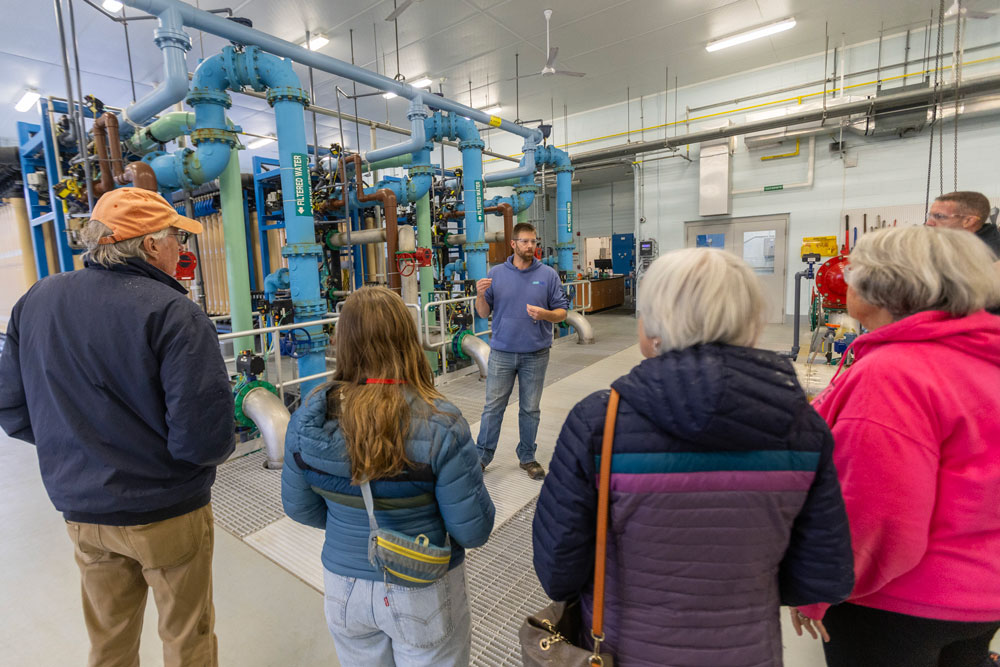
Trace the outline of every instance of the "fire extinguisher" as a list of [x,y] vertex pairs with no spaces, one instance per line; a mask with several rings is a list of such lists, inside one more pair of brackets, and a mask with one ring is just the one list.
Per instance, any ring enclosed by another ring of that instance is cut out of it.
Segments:
[[180,251],[179,258],[175,271],[174,278],[180,281],[185,280],[193,280],[195,277],[195,269],[197,266],[197,260],[195,254],[189,251]]

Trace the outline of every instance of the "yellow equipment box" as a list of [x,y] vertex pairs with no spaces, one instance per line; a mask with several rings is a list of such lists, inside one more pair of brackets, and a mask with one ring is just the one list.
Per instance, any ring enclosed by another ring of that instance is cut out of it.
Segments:
[[803,237],[800,256],[811,253],[818,254],[825,257],[837,256],[839,254],[838,239],[836,236],[824,236],[820,237]]

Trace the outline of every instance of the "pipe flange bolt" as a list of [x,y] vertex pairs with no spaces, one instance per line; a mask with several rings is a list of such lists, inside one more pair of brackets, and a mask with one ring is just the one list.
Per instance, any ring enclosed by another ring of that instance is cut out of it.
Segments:
[[540,190],[540,186],[533,184],[528,185],[520,185],[514,186],[514,192],[518,194],[530,193],[537,194]]
[[191,50],[192,46],[192,42],[190,36],[182,29],[176,30],[169,28],[159,27],[154,32],[154,42],[161,51],[166,47],[170,46],[182,48],[186,52]]
[[465,246],[467,252],[488,252],[489,244],[485,242],[467,242]]
[[267,85],[260,76],[259,62],[262,55],[261,47],[255,46],[251,46],[246,49],[244,53],[236,56],[235,66],[238,79],[243,85],[248,85],[254,90],[261,93],[267,89]]
[[310,98],[307,92],[301,88],[297,87],[273,87],[268,90],[267,97],[267,101],[272,107],[276,102],[285,100],[290,101],[297,102],[305,106],[310,103]]
[[316,257],[321,256],[323,251],[321,245],[314,243],[299,243],[295,244],[288,244],[281,249],[281,255],[285,257],[308,257],[312,256]]
[[243,403],[247,395],[252,391],[259,388],[265,389],[278,396],[277,389],[271,384],[265,381],[258,380],[244,383],[236,387],[237,392],[234,398],[235,407],[234,412],[235,421],[240,425],[251,428],[255,427],[255,423],[250,418],[246,416],[243,410]]
[[576,245],[575,241],[568,241],[564,242],[560,242],[556,243],[556,249],[566,249],[570,248],[575,249]]
[[210,104],[222,106],[228,109],[232,107],[232,101],[230,96],[226,92],[208,88],[194,88],[186,98],[186,102],[193,107],[202,104]]
[[235,133],[228,130],[222,130],[214,128],[204,128],[193,130],[190,134],[192,142],[196,146],[206,142],[217,142],[227,144],[230,149],[236,145],[236,138]]
[[477,149],[481,150],[485,148],[485,143],[480,139],[471,139],[459,142],[458,147],[460,150],[471,149]]
[[197,160],[196,151],[186,148],[175,154],[174,165],[174,171],[181,188],[188,190],[193,190],[200,184],[196,183],[189,175],[192,169],[200,169],[200,165],[196,164]]
[[410,176],[433,175],[436,170],[433,166],[429,165],[413,165],[407,168]]
[[560,165],[553,168],[552,171],[555,173],[559,173],[568,172],[573,173],[575,170],[572,165]]

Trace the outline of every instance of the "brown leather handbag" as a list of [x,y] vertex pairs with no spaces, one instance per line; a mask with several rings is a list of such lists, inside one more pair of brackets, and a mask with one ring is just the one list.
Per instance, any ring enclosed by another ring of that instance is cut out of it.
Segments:
[[600,652],[600,645],[604,641],[603,624],[606,556],[612,450],[619,395],[613,388],[609,398],[603,435],[599,488],[593,595],[593,615],[591,633],[594,644],[593,651],[573,645],[570,641],[579,636],[581,617],[579,600],[571,603],[555,602],[539,612],[527,618],[519,630],[523,667],[613,667],[613,656]]

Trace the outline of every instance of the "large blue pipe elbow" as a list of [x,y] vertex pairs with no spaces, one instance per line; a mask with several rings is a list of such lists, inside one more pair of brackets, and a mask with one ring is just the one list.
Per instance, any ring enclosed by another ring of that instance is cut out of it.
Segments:
[[459,260],[446,264],[444,268],[444,278],[446,281],[451,279],[452,275],[457,272],[464,272],[466,269],[466,265],[464,261]]
[[523,149],[523,156],[518,167],[507,171],[495,172],[485,175],[484,180],[487,184],[514,178],[533,177],[536,167],[536,155],[537,143],[531,138],[526,138]]
[[428,114],[423,104],[423,99],[421,95],[417,95],[411,102],[407,117],[411,122],[411,136],[408,141],[380,149],[368,151],[365,155],[365,160],[371,163],[409,153],[414,153],[424,150],[426,142],[425,120]]
[[186,54],[192,47],[191,39],[184,30],[181,13],[177,8],[170,7],[158,12],[159,26],[154,32],[154,41],[161,50],[164,62],[164,72],[163,81],[151,92],[125,109],[119,114],[122,137],[130,135],[135,128],[144,124],[156,114],[184,99],[188,91],[188,82]]

